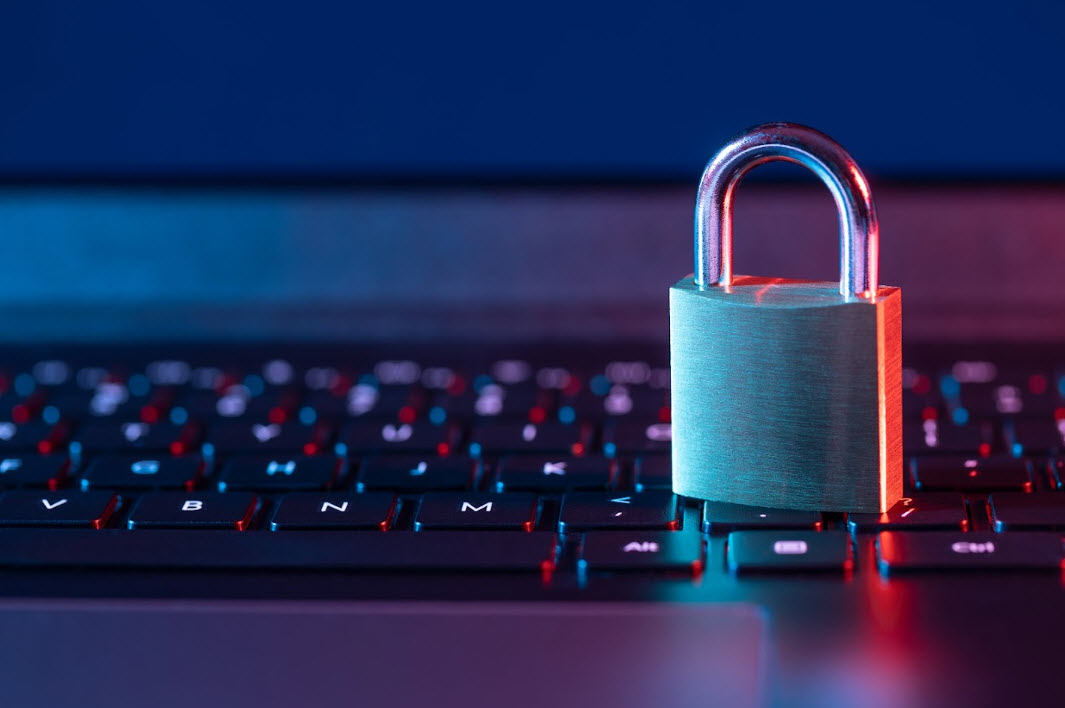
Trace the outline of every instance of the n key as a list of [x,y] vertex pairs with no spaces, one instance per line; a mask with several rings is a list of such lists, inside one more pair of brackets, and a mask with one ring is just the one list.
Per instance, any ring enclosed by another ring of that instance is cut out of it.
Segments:
[[388,530],[393,520],[398,506],[394,494],[382,492],[371,492],[362,494],[331,493],[327,494],[292,494],[283,498],[270,524],[271,530],[324,529],[369,529]]
[[11,492],[0,497],[0,526],[62,526],[85,527],[100,529],[105,526],[120,501],[114,494],[99,492],[61,494],[37,494],[30,492]]

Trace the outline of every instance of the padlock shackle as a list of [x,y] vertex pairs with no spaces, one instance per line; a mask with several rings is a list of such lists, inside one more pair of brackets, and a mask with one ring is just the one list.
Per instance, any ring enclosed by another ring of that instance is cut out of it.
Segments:
[[701,178],[696,201],[694,283],[700,289],[732,285],[733,202],[736,188],[748,171],[763,163],[780,160],[800,164],[815,172],[830,190],[837,206],[840,228],[840,293],[845,296],[873,297],[878,289],[879,230],[875,208],[868,182],[855,161],[839,144],[819,131],[798,124],[770,123],[757,126],[743,133],[721,149],[706,166]]

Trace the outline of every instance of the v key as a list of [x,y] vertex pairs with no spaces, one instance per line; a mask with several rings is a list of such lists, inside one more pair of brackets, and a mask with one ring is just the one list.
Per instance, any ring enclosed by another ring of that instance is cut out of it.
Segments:
[[65,495],[42,495],[38,492],[9,492],[0,499],[0,526],[70,526],[94,528],[103,528],[119,503],[119,498],[108,492],[69,493]]

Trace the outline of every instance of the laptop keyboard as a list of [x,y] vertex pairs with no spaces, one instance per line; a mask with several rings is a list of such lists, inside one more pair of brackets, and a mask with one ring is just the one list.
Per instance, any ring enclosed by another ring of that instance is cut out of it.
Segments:
[[[541,575],[639,572],[696,578],[709,567],[732,573],[877,572],[884,574],[959,569],[1060,570],[1065,514],[1065,360],[1022,365],[923,357],[905,371],[906,498],[886,514],[829,514],[771,509],[677,498],[670,490],[669,375],[660,361],[599,357],[582,350],[573,354],[582,364],[455,354],[454,361],[342,356],[325,365],[243,353],[197,364],[184,359],[117,356],[115,362],[76,363],[78,357],[17,360],[0,367],[0,566],[31,568],[140,568],[531,572]],[[872,556],[862,561],[862,540],[873,542]]]

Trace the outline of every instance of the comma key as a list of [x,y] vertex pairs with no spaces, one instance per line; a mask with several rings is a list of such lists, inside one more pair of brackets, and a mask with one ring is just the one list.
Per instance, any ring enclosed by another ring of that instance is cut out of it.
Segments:
[[1063,559],[1061,535],[1054,533],[999,534],[984,532],[974,533],[889,531],[880,533],[877,538],[878,566],[882,574],[915,571],[972,570],[1059,570]]

